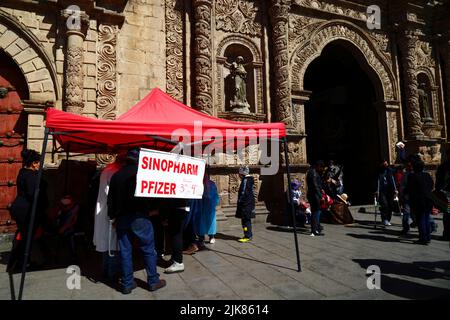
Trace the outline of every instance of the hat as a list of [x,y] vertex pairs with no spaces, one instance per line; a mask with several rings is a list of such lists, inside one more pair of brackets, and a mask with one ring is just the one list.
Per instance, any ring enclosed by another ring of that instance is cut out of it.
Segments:
[[400,141],[400,143],[399,141],[396,145],[396,147],[400,148],[404,148],[405,146],[405,144],[404,143]]
[[294,179],[291,183],[291,188],[294,190],[298,190],[300,188],[301,184],[297,179]]
[[138,148],[132,148],[134,149],[130,149],[127,153],[126,158],[132,160],[136,162],[139,160],[139,152],[140,152]]
[[341,200],[346,204],[347,204],[348,196],[346,193],[342,193],[344,194],[338,195],[336,196]]
[[249,167],[247,166],[241,166],[239,169],[239,174],[244,175],[248,175],[249,173]]

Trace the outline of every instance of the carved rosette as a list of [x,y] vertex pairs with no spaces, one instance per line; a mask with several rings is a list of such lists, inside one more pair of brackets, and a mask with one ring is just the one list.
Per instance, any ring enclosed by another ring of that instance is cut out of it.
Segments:
[[222,30],[228,32],[247,34],[260,37],[262,34],[262,28],[258,15],[259,11],[254,2],[239,0],[215,0],[215,17],[217,30]]
[[275,79],[274,83],[275,93],[276,120],[284,122],[288,128],[293,128],[293,124],[292,113],[290,105],[289,63],[288,40],[288,24],[290,5],[290,0],[272,0],[269,11],[272,27]]
[[99,30],[99,42],[97,52],[98,56],[97,71],[97,114],[99,119],[108,119],[113,120],[116,116],[116,107],[117,103],[116,99],[117,89],[116,54],[117,26],[107,25],[100,25]]
[[182,52],[183,44],[183,37],[184,29],[183,12],[175,8],[179,0],[166,0],[166,64],[167,79],[166,92],[178,101],[183,102],[184,96],[184,79],[183,50]]
[[81,47],[71,46],[67,48],[66,61],[66,68],[65,77],[66,81],[65,94],[64,104],[66,111],[77,114],[81,114],[83,110],[84,106],[83,97],[83,89],[84,85],[83,82],[84,78],[83,67],[83,48]]
[[418,89],[416,52],[418,41],[418,37],[413,31],[406,31],[403,43],[404,52],[403,56],[405,87],[406,97],[406,101],[408,109],[408,119],[409,135],[412,137],[423,136],[422,127],[422,122],[420,112]]
[[194,34],[195,73],[195,95],[194,106],[199,110],[213,116],[212,87],[212,37],[211,24],[212,2],[207,0],[193,0],[194,12],[195,19]]

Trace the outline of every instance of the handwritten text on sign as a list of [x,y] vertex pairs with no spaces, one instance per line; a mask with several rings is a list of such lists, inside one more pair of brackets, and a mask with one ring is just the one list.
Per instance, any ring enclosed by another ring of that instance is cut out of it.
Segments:
[[201,199],[203,194],[203,178],[205,171],[205,161],[201,159],[170,153],[146,149],[140,149],[139,163],[135,196],[140,197],[172,198]]

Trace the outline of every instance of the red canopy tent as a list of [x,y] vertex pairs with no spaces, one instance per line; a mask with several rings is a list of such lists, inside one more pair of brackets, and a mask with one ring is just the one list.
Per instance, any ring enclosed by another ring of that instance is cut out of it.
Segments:
[[[45,133],[37,181],[41,180],[46,147],[50,134],[60,143],[60,149],[67,152],[90,153],[106,153],[117,152],[138,146],[162,150],[168,150],[180,142],[173,137],[175,130],[181,130],[181,136],[189,136],[195,143],[199,143],[204,146],[214,144],[225,145],[234,149],[253,143],[254,139],[275,139],[284,143],[284,149],[288,181],[290,181],[290,174],[287,150],[286,129],[284,123],[243,123],[216,118],[197,111],[175,100],[156,87],[148,95],[116,120],[100,120],[53,109],[48,109],[46,115]],[[28,237],[26,247],[18,300],[22,298],[23,287],[32,237]],[[298,271],[301,271],[294,208],[289,196],[294,226],[294,234],[296,250]],[[39,188],[38,182],[35,190],[28,234],[32,234]],[[288,182],[289,194],[292,194],[291,186]]]
[[[46,126],[65,151],[85,153],[100,153],[115,152],[135,146],[146,146],[159,150],[168,148],[166,141],[173,140],[173,134],[178,130],[193,140],[203,144],[218,143],[228,144],[232,143],[235,149],[238,140],[248,145],[250,139],[263,138],[275,138],[280,139],[286,137],[286,129],[284,123],[243,123],[216,118],[195,110],[175,100],[156,87],[148,95],[116,120],[100,120],[53,109],[47,110]],[[205,134],[213,132],[217,135],[221,135],[222,139],[205,139]]]

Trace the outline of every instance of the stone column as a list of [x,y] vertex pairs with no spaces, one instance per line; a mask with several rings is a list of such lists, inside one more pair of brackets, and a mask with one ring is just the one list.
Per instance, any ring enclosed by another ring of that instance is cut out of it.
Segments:
[[66,111],[78,114],[82,114],[84,106],[83,99],[83,92],[84,86],[83,82],[84,78],[83,69],[83,44],[89,23],[89,16],[85,13],[80,11],[76,11],[68,9],[64,9],[60,12],[64,20],[66,35],[66,54],[65,77],[65,89],[63,102],[63,106]]
[[195,88],[194,107],[198,110],[213,116],[212,85],[212,28],[211,24],[212,6],[212,1],[208,0],[193,0],[194,15],[195,19],[194,32],[194,50],[195,72]]
[[269,11],[272,28],[272,46],[274,61],[273,69],[275,76],[273,86],[275,89],[275,120],[284,122],[289,129],[293,129],[294,124],[292,114],[290,102],[291,102],[290,94],[291,92],[289,78],[289,64],[288,41],[288,25],[290,5],[291,1],[289,0],[271,0]]
[[403,62],[406,99],[406,103],[408,118],[408,135],[413,139],[424,136],[422,129],[422,122],[420,112],[418,88],[418,84],[416,72],[417,67],[416,54],[416,49],[418,42],[418,36],[414,30],[406,30],[404,34],[403,43]]

